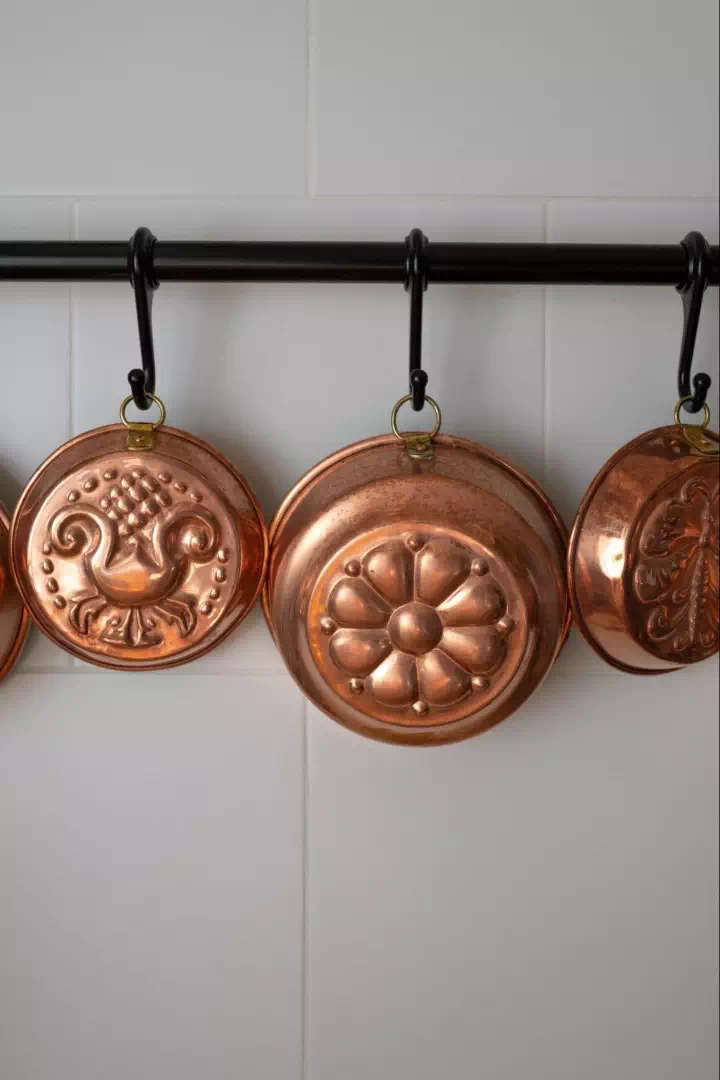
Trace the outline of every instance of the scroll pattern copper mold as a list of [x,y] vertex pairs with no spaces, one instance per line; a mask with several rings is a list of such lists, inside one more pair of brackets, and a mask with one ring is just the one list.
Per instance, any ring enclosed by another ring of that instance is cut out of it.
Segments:
[[262,516],[243,478],[213,448],[183,432],[164,427],[153,435],[153,450],[129,451],[126,428],[115,425],[94,430],[65,445],[42,466],[24,493],[13,521],[12,558],[19,585],[37,624],[55,640],[83,659],[111,667],[144,669],[187,662],[218,644],[246,614],[261,588],[268,544]]
[[8,540],[9,520],[2,504],[0,504],[0,681],[10,672],[19,658],[26,639],[29,627],[29,616],[16,589],[9,570],[8,551]]
[[719,648],[718,435],[696,426],[688,439],[684,425],[674,425],[647,432],[620,449],[601,470],[586,493],[573,526],[568,557],[568,578],[575,621],[588,642],[608,663],[633,674],[656,674],[669,672],[713,656]]
[[358,733],[389,742],[424,745],[456,741],[486,730],[516,710],[543,680],[562,646],[568,627],[569,609],[564,575],[565,533],[559,518],[539,488],[522,472],[483,446],[451,436],[433,435],[430,454],[417,457],[391,434],[346,447],[312,469],[289,494],[271,524],[271,555],[262,604],[274,638],[293,676],[310,700],[327,714]]

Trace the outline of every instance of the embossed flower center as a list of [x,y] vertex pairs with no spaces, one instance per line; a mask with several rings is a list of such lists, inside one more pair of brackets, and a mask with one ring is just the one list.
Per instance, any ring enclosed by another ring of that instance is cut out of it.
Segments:
[[443,624],[435,609],[421,602],[412,602],[397,608],[390,618],[387,629],[391,641],[398,649],[415,656],[420,656],[430,651],[438,645],[443,635]]

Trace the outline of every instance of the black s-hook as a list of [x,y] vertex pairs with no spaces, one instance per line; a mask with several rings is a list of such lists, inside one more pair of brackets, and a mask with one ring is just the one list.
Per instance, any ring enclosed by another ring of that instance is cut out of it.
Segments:
[[427,288],[428,281],[425,254],[428,240],[420,229],[413,229],[406,238],[405,289],[410,295],[410,345],[409,349],[410,391],[412,398],[412,406],[415,411],[421,411],[425,402],[425,391],[429,375],[421,368],[422,348],[423,295]]
[[704,293],[707,286],[711,253],[708,243],[702,234],[694,231],[687,234],[682,242],[688,257],[687,274],[685,282],[677,287],[677,291],[681,294],[684,313],[684,323],[678,373],[678,391],[680,399],[689,399],[684,402],[684,407],[688,412],[695,413],[703,409],[711,383],[711,377],[705,373],[698,373],[693,376],[691,389],[690,378],[693,356]]
[[153,261],[153,251],[156,238],[147,227],[139,227],[130,239],[128,250],[128,268],[130,283],[134,290],[142,361],[142,369],[134,369],[129,372],[128,377],[134,402],[139,409],[146,410],[151,406],[151,397],[155,392],[155,362],[151,316],[153,295],[159,284],[155,276]]

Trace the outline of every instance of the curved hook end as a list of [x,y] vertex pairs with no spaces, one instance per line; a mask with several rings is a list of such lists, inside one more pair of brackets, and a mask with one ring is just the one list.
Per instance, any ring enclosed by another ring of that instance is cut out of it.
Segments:
[[139,227],[129,241],[128,252],[128,270],[130,283],[134,290],[143,369],[134,369],[129,373],[128,378],[134,401],[138,408],[144,411],[150,408],[155,390],[155,360],[151,317],[153,293],[158,286],[153,263],[153,251],[156,239],[148,227]]
[[690,376],[703,298],[708,283],[711,249],[705,237],[695,230],[686,235],[682,242],[688,261],[685,281],[677,287],[683,301],[684,321],[678,373],[678,394],[681,399],[686,399],[683,406],[689,413],[696,413],[703,409],[711,383],[711,377],[705,373],[696,373],[692,379],[692,390]]

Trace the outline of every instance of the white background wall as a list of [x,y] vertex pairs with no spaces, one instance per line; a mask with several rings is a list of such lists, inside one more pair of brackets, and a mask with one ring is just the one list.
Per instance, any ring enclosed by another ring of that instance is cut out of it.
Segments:
[[[717,663],[662,679],[636,679],[608,669],[575,637],[533,701],[500,727],[467,743],[424,752],[373,744],[345,731],[307,706],[286,674],[257,612],[227,645],[199,663],[171,673],[126,677],[83,666],[35,635],[19,671],[0,690],[0,1077],[4,1080],[678,1080],[709,1080],[716,1075]],[[678,242],[691,227],[717,241],[717,6],[715,0],[475,0],[226,0],[101,3],[3,0],[0,30],[0,236],[6,239],[125,239],[142,223],[162,238],[401,238],[417,224],[433,239]],[[426,366],[449,429],[507,452],[544,484],[569,520],[591,476],[623,441],[671,418],[682,309],[673,289],[431,287],[426,302]],[[407,300],[400,286],[162,285],[154,303],[160,390],[173,422],[213,441],[247,473],[269,513],[305,468],[346,442],[387,430],[389,408],[406,387]],[[73,433],[112,421],[138,355],[132,291],[120,285],[0,284],[0,494],[11,506],[36,463]],[[696,366],[718,376],[717,289],[706,298]]]

